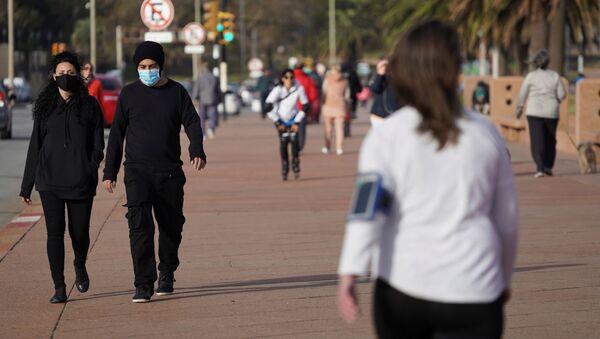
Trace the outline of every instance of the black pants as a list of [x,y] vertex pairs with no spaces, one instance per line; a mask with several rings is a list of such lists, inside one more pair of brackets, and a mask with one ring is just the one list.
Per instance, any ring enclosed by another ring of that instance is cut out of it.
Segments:
[[66,224],[65,219],[65,205],[67,210],[68,222],[68,228],[74,253],[74,265],[80,268],[85,266],[88,251],[90,243],[89,237],[90,219],[93,202],[93,198],[82,200],[68,200],[59,198],[55,193],[48,191],[41,191],[40,195],[46,223],[47,233],[47,253],[53,281],[56,288],[65,287],[64,276],[64,260],[65,256],[64,237]]
[[185,221],[183,213],[183,206],[185,175],[181,169],[166,172],[137,169],[125,166],[125,181],[128,211],[126,216],[128,220],[130,243],[135,279],[134,286],[147,285],[152,286],[157,279],[156,263],[154,245],[155,226],[152,211],[157,222],[159,231],[158,246],[159,263],[158,268],[162,273],[170,273],[175,271],[179,265],[178,250],[181,242],[183,225]]
[[500,298],[492,303],[470,304],[455,304],[431,302],[411,297],[395,289],[382,280],[377,280],[375,289],[374,302],[374,317],[377,334],[379,338],[427,338],[444,339],[475,338],[479,339],[492,338],[501,338],[503,330],[503,304]]
[[558,119],[542,118],[538,117],[528,116],[528,118],[531,148],[531,153],[536,165],[538,172],[550,173],[554,165],[556,154],[556,132],[558,123]]
[[292,160],[292,171],[295,173],[299,173],[300,171],[299,150],[300,152],[299,141],[299,133],[293,133],[289,129],[284,132],[278,131],[279,135],[280,145],[280,153],[282,169],[282,175],[287,175],[289,172],[289,159],[288,144],[292,145],[291,146]]
[[306,117],[299,123],[298,134],[297,132],[298,142],[298,147],[299,151],[302,151],[305,145],[306,139],[307,122],[307,118]]

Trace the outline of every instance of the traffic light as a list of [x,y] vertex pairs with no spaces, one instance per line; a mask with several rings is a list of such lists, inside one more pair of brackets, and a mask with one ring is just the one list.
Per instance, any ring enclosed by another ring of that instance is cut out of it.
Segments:
[[51,44],[51,53],[53,56],[58,54],[66,50],[66,44],[61,42],[62,43],[60,43],[55,42]]
[[217,32],[220,33],[221,40],[219,42],[222,44],[228,44],[234,40],[235,36],[234,32],[235,26],[235,15],[231,13],[227,12],[219,12],[219,21],[217,25]]
[[202,24],[205,29],[207,33],[207,39],[210,41],[215,41],[217,34],[217,25],[219,21],[219,1],[212,0],[214,1],[209,1],[204,3],[203,6]]

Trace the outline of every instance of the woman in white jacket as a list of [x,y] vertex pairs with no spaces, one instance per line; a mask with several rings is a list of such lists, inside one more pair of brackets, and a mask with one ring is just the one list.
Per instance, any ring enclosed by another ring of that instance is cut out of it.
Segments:
[[547,176],[551,176],[556,156],[556,132],[559,119],[559,103],[567,96],[559,74],[547,68],[550,61],[547,49],[541,49],[536,54],[531,62],[536,69],[527,75],[521,87],[516,112],[517,118],[521,117],[526,100],[526,112],[530,135],[531,152],[536,164],[537,170],[534,176],[537,178]]
[[503,305],[508,300],[517,244],[517,196],[508,152],[495,127],[483,116],[463,110],[457,94],[460,69],[460,51],[457,33],[453,28],[432,20],[414,27],[394,47],[389,64],[392,83],[400,99],[408,105],[388,118],[386,123],[371,129],[362,146],[359,162],[359,179],[366,174],[381,178],[380,186],[389,198],[385,208],[379,207],[373,215],[355,218],[357,210],[353,209],[346,225],[346,233],[339,266],[338,306],[342,317],[350,322],[355,320],[359,312],[355,286],[356,277],[370,273],[376,278],[374,297],[374,319],[378,336],[382,338],[460,338],[465,337],[500,338],[503,330]]
[[299,130],[299,126],[309,109],[309,102],[303,87],[294,78],[294,72],[290,69],[286,69],[282,71],[280,78],[280,84],[271,91],[266,100],[265,108],[268,113],[269,118],[273,121],[279,135],[281,164],[282,168],[282,177],[283,181],[287,181],[289,170],[289,165],[288,144],[291,144],[292,161],[292,170],[294,174],[294,178],[298,179],[300,175],[300,147],[298,135]]

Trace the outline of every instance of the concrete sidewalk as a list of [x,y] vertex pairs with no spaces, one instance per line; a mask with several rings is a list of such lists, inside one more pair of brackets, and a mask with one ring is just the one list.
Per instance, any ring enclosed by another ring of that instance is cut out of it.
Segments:
[[[47,302],[53,291],[45,250],[45,228],[43,218],[35,224],[21,224],[0,230],[0,338],[55,338],[161,337],[219,338],[252,337],[353,338],[374,337],[370,312],[371,284],[366,281],[359,286],[364,315],[359,322],[349,325],[341,322],[336,309],[336,269],[344,227],[344,216],[350,199],[360,143],[368,128],[366,113],[362,111],[360,119],[353,124],[354,137],[346,140],[344,156],[322,155],[322,126],[309,126],[309,138],[302,160],[302,179],[281,183],[276,135],[272,124],[251,113],[228,121],[218,130],[217,138],[206,142],[208,165],[206,171],[194,173],[185,165],[187,175],[184,236],[180,252],[181,265],[176,274],[176,294],[164,297],[155,296],[150,304],[132,304],[133,277],[124,204],[124,189],[120,172],[116,194],[110,195],[99,189],[94,206],[88,267],[91,280],[90,292],[81,294],[73,288],[72,251],[67,237],[66,278],[70,288],[69,303],[53,306]],[[600,328],[600,175],[578,175],[576,158],[560,153],[555,177],[535,179],[527,145],[510,145],[521,196],[521,237],[519,259],[513,287],[513,298],[508,307],[506,338],[584,338],[599,337]],[[40,213],[41,209],[37,202],[24,213]]]

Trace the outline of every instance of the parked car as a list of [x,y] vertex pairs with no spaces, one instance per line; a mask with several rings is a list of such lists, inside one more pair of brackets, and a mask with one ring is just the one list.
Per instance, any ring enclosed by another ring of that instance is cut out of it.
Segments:
[[100,80],[101,82],[103,93],[103,108],[102,106],[105,122],[105,126],[110,126],[113,121],[119,96],[122,86],[121,82],[118,77],[101,74],[97,74],[96,78]]
[[6,88],[0,84],[0,139],[10,139],[12,136],[12,111],[9,104],[9,99]]
[[253,101],[258,97],[257,88],[257,79],[248,79],[241,82],[238,93],[240,95],[242,102],[243,106],[251,106]]
[[[20,77],[14,77],[13,80],[14,89],[13,92],[16,102],[32,102],[32,90],[29,84],[24,78]],[[5,89],[9,87],[9,79],[4,77],[3,82]]]
[[[240,113],[242,105],[242,100],[238,93],[239,89],[239,86],[234,84],[228,84],[227,90],[224,94],[224,99],[226,110],[227,115],[236,115]],[[219,114],[224,114],[223,103],[218,105],[218,110]]]

